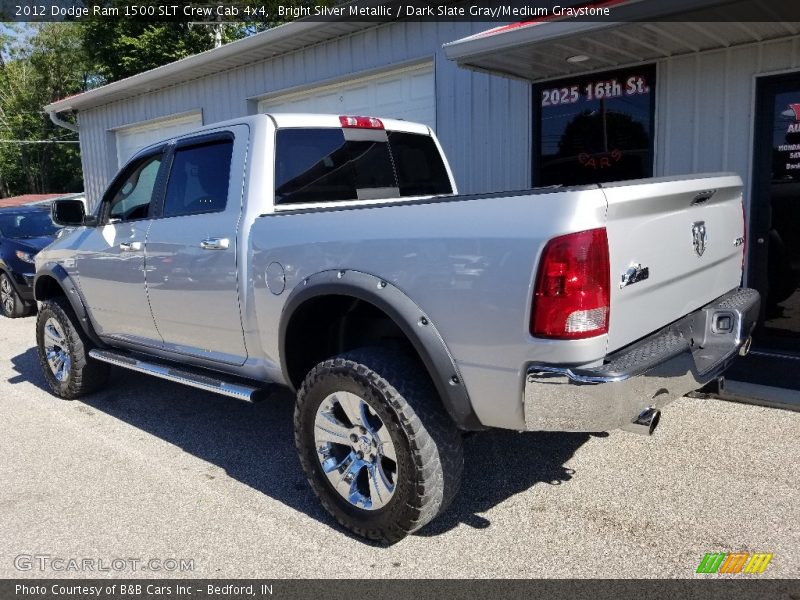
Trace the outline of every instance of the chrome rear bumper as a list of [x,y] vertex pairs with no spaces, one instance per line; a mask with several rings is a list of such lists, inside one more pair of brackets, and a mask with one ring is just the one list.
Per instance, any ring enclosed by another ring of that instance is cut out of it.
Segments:
[[537,363],[529,365],[525,382],[524,409],[527,429],[555,431],[600,431],[621,428],[637,429],[635,423],[644,410],[651,408],[657,409],[721,376],[740,351],[749,346],[750,336],[758,318],[760,298],[757,291],[746,288],[737,288],[662,330],[609,356],[603,365],[591,368],[581,368]]

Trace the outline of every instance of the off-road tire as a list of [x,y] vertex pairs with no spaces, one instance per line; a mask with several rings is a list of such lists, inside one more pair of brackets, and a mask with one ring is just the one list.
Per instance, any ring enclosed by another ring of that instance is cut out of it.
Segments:
[[34,310],[33,306],[24,302],[20,297],[9,276],[7,273],[0,273],[0,284],[8,295],[8,299],[14,305],[11,307],[7,307],[5,302],[0,302],[0,311],[5,317],[13,319],[29,316]]
[[[38,314],[36,328],[37,350],[42,371],[53,394],[63,399],[72,400],[101,389],[106,384],[110,368],[107,364],[94,360],[88,356],[93,345],[83,331],[68,301],[63,297],[56,297],[43,302]],[[55,319],[64,333],[67,350],[71,363],[67,378],[64,382],[58,380],[51,369],[46,356],[44,337],[44,328],[49,319]]]
[[[384,543],[394,543],[423,527],[445,510],[456,494],[460,485],[463,468],[463,454],[460,434],[442,406],[434,387],[422,364],[399,351],[377,348],[365,348],[346,353],[318,364],[306,377],[298,394],[294,417],[295,440],[301,463],[310,485],[326,510],[343,526],[357,535]],[[315,446],[314,423],[317,409],[327,396],[335,391],[348,391],[362,397],[378,415],[389,430],[396,452],[399,474],[392,497],[385,506],[377,510],[365,510],[350,503],[335,490],[322,470]]]

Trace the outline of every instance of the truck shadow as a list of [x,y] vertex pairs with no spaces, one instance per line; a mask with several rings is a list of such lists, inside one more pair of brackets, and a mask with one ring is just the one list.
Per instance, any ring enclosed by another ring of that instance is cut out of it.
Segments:
[[[576,472],[564,465],[580,447],[594,436],[606,436],[606,433],[589,434],[585,433],[518,432],[503,430],[491,430],[468,435],[464,442],[464,470],[461,490],[447,511],[422,530],[418,535],[429,536],[437,535],[456,527],[461,523],[479,529],[491,527],[491,521],[482,514],[507,499],[536,485],[560,485],[570,481]],[[535,514],[538,507],[530,507]]]
[[[114,369],[106,390],[84,398],[80,402],[168,442],[224,471],[232,478],[320,521],[338,529],[338,525],[322,508],[306,482],[295,452],[292,423],[294,399],[290,391],[277,387],[265,401],[253,405],[120,369]],[[463,523],[474,528],[488,528],[492,523],[482,514],[512,496],[538,484],[557,485],[571,481],[574,472],[563,464],[590,438],[591,434],[523,433],[495,430],[468,435],[465,439],[465,467],[462,489],[447,511],[419,533],[424,536],[438,535]],[[35,348],[11,359],[18,374],[7,381],[13,384],[27,382],[47,391]],[[214,477],[213,470],[197,477]]]
[[29,349],[22,354],[12,357],[11,364],[17,374],[7,380],[7,383],[16,384],[27,382],[48,393],[50,393],[47,383],[42,373],[40,366],[36,348],[29,348]]

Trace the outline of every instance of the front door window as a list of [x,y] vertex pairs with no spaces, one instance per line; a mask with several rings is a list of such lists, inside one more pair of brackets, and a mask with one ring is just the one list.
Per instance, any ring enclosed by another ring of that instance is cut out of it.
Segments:
[[147,218],[161,163],[161,154],[141,159],[136,165],[129,167],[129,172],[121,178],[115,187],[113,194],[109,200],[108,217],[110,223],[115,223]]

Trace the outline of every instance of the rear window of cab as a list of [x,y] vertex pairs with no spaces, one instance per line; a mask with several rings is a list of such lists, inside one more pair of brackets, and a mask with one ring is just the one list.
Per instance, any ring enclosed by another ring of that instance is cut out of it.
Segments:
[[289,128],[278,130],[276,136],[276,169],[275,204],[299,204],[451,194],[452,188],[443,160],[431,136],[396,131],[330,128]]

